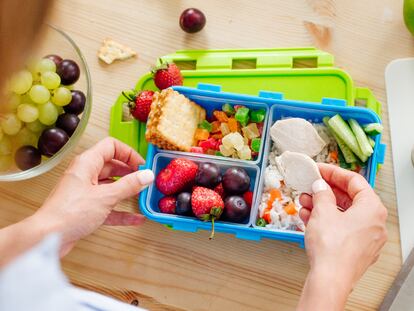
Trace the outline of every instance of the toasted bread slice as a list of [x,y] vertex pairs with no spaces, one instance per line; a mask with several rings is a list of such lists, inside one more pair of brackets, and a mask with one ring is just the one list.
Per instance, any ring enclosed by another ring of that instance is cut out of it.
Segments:
[[191,147],[195,145],[194,135],[199,123],[205,119],[206,115],[205,109],[190,100],[183,95],[171,89],[166,89],[154,95],[150,113],[147,121],[146,140],[162,149],[184,151],[190,151]]

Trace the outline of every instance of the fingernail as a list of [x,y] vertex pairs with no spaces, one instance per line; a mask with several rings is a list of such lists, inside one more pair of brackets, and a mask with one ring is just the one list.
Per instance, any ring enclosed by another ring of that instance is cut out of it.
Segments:
[[328,188],[328,186],[324,179],[317,179],[312,185],[312,189],[313,193],[316,193],[327,190]]
[[153,182],[154,178],[154,174],[151,170],[147,169],[146,170],[138,171],[137,175],[138,177],[138,179],[141,185],[148,185]]

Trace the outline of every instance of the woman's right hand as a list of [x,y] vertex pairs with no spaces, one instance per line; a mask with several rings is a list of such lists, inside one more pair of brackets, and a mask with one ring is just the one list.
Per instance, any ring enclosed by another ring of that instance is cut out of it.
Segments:
[[313,185],[313,196],[303,195],[301,201],[303,207],[299,213],[306,225],[305,244],[311,267],[303,292],[299,306],[299,310],[329,310],[342,310],[346,302],[346,298],[356,283],[370,266],[378,259],[381,250],[387,239],[386,221],[387,211],[379,198],[364,178],[359,174],[328,164],[318,164],[323,179],[318,180]]

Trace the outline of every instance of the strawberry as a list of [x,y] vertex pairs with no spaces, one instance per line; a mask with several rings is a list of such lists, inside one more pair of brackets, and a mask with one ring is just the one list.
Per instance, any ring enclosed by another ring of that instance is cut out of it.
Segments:
[[158,203],[159,211],[162,213],[171,214],[175,214],[176,202],[176,198],[173,196],[168,196],[161,198]]
[[223,200],[225,197],[224,189],[222,185],[222,183],[219,183],[214,189],[214,191],[220,195]]
[[152,70],[154,77],[153,77],[155,85],[161,90],[162,90],[175,85],[183,85],[183,78],[180,69],[173,63],[164,63],[160,59],[160,65]]
[[243,196],[243,197],[245,201],[248,205],[249,206],[253,205],[252,204],[253,193],[254,192],[248,191],[244,193]]
[[125,97],[130,101],[128,104],[130,111],[131,115],[136,119],[142,122],[146,123],[149,115],[153,98],[154,92],[150,90],[145,90],[137,93],[133,91],[128,93],[126,92],[122,92]]
[[214,236],[214,221],[220,218],[224,208],[224,204],[223,200],[219,194],[209,188],[199,187],[194,187],[191,198],[192,209],[195,216],[204,221],[212,221],[212,231],[210,237],[211,240]]
[[194,180],[198,169],[198,165],[194,162],[190,160],[182,158],[176,158],[171,161],[165,168],[160,171],[156,179],[156,186],[160,192],[166,195],[169,195],[177,193],[184,189],[191,184]]

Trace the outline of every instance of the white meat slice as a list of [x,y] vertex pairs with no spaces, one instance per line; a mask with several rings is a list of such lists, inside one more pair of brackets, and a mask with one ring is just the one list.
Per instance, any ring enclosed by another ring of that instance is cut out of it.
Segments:
[[322,178],[319,171],[318,167],[316,163],[313,159],[306,155],[301,153],[286,151],[280,157],[276,157],[276,161],[279,172],[283,175],[285,184],[289,187],[297,191],[312,194],[312,184],[317,180]]
[[298,152],[306,154],[311,157],[314,157],[319,154],[326,145],[325,141],[321,138],[316,130],[311,123],[304,119],[298,118],[291,118],[289,119],[279,120],[273,124],[270,130],[270,134],[273,141],[276,145],[279,151],[282,153],[286,151]]

